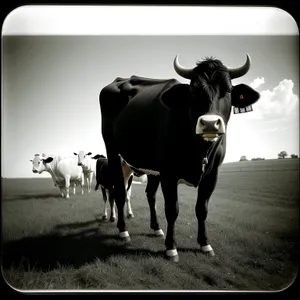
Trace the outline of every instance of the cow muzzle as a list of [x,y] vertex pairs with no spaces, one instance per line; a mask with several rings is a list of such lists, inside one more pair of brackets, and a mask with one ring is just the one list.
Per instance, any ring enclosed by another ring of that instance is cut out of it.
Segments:
[[34,169],[33,170],[32,169],[33,173],[38,173],[38,170]]
[[82,166],[82,163],[80,162],[79,161],[78,166]]
[[207,114],[208,115],[203,115],[199,117],[197,122],[196,129],[196,134],[201,136],[205,141],[208,141],[213,142],[217,140],[219,136],[225,133],[225,125],[224,121],[222,117],[217,115]]

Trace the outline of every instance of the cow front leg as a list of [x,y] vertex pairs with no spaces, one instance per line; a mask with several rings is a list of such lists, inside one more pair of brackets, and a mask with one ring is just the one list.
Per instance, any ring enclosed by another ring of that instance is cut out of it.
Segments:
[[167,232],[165,241],[166,251],[166,258],[174,262],[179,262],[179,256],[176,248],[175,233],[175,223],[179,213],[178,199],[177,186],[177,180],[174,179],[161,177],[161,186],[165,201],[165,213],[167,221]]
[[103,220],[107,220],[108,219],[107,214],[107,192],[105,188],[103,187],[101,187],[102,195],[103,195],[104,207],[102,218]]
[[85,178],[83,172],[80,179],[81,192],[82,196],[84,193],[84,186]]
[[70,184],[70,176],[66,176],[65,181],[66,196],[66,198],[70,198],[69,192]]
[[158,222],[156,210],[156,194],[159,184],[159,176],[148,175],[146,190],[145,190],[147,198],[150,211],[150,228],[154,230],[154,234],[157,236],[164,236],[164,233],[160,226]]
[[110,217],[110,221],[113,222],[115,221],[116,217],[115,206],[115,202],[113,194],[113,192],[111,189],[109,192],[109,201],[111,214]]
[[209,198],[210,198],[215,188],[217,180],[217,170],[212,170],[211,173],[202,179],[198,187],[198,192],[197,201],[195,209],[196,214],[198,222],[198,231],[197,242],[199,243],[201,252],[210,256],[214,256],[215,254],[213,249],[209,243],[207,235],[206,226],[206,218],[207,218]]
[[89,178],[88,189],[88,193],[91,193],[91,188],[93,177],[93,173],[89,173]]

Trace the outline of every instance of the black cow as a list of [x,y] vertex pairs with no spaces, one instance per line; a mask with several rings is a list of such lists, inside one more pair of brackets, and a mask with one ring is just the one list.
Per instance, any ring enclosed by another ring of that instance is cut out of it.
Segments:
[[[235,69],[226,67],[220,60],[210,57],[198,62],[195,68],[189,69],[182,67],[179,63],[177,54],[174,60],[174,69],[181,76],[190,80],[190,84],[182,84],[174,79],[152,79],[135,76],[128,78],[117,78],[101,90],[99,97],[102,120],[102,133],[106,148],[111,177],[115,187],[115,199],[118,211],[118,221],[119,237],[130,240],[124,219],[123,209],[126,197],[121,162],[125,161],[131,170],[160,176],[154,179],[155,183],[151,193],[158,187],[157,181],[160,181],[165,203],[165,213],[167,221],[167,232],[165,241],[166,251],[166,257],[174,261],[178,261],[178,257],[174,232],[176,220],[179,212],[177,190],[177,184],[182,183],[199,188],[195,210],[198,221],[198,234],[197,241],[200,245],[200,251],[213,256],[214,252],[208,242],[205,225],[208,209],[208,202],[217,182],[218,169],[224,158],[226,147],[226,132],[232,106],[239,108],[244,108],[255,103],[261,95],[249,86],[242,84],[233,86],[231,80],[245,75],[250,70],[251,60],[247,53],[247,59],[244,65]],[[152,196],[151,203],[155,207],[155,197]]]
[[[95,191],[98,190],[99,184],[101,187],[104,203],[104,210],[102,219],[105,220],[107,219],[107,195],[108,197],[111,210],[110,221],[113,222],[115,221],[115,206],[113,186],[113,182],[109,176],[108,167],[108,162],[106,156],[97,154],[92,159],[97,159],[96,164],[96,182]],[[132,173],[123,177],[128,178],[126,186],[126,192],[127,214],[128,219],[134,217],[132,210],[130,201],[131,191],[131,186],[133,178]],[[125,169],[123,163],[124,172],[126,172],[126,167]]]

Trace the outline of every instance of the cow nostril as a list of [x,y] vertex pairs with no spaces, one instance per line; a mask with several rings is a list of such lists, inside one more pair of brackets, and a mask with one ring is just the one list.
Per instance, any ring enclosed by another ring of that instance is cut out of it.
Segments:
[[216,125],[220,125],[221,121],[219,118],[216,123]]
[[204,121],[202,120],[204,119],[200,119],[200,124],[204,126],[206,125]]

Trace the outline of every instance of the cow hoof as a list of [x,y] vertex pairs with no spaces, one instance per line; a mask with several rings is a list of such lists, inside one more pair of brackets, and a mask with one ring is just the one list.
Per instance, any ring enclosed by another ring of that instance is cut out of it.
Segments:
[[134,215],[132,214],[128,214],[127,218],[130,219],[134,218]]
[[202,246],[200,247],[200,251],[205,255],[211,257],[215,256],[215,255],[214,251],[210,245],[205,245],[207,246]]
[[178,253],[176,249],[170,249],[172,250],[167,250],[165,254],[165,258],[170,261],[173,262],[177,262],[175,263],[179,262],[179,257]]
[[209,257],[214,257],[215,255],[215,254],[213,250],[209,251],[205,251],[207,252],[202,251],[203,254]]
[[115,219],[117,218],[113,217],[110,217],[110,222],[115,222]]
[[120,232],[119,234],[119,238],[124,242],[129,243],[131,240],[130,236],[128,232],[129,231],[123,231],[125,232]]
[[102,220],[107,220],[109,218],[105,215],[103,215],[102,218]]
[[71,197],[67,195],[66,198],[67,199],[69,199]]
[[162,229],[159,229],[154,231],[155,236],[159,237],[163,237],[164,235],[164,233]]
[[129,235],[128,237],[120,238],[122,242],[126,243],[127,244],[131,242],[131,239]]

